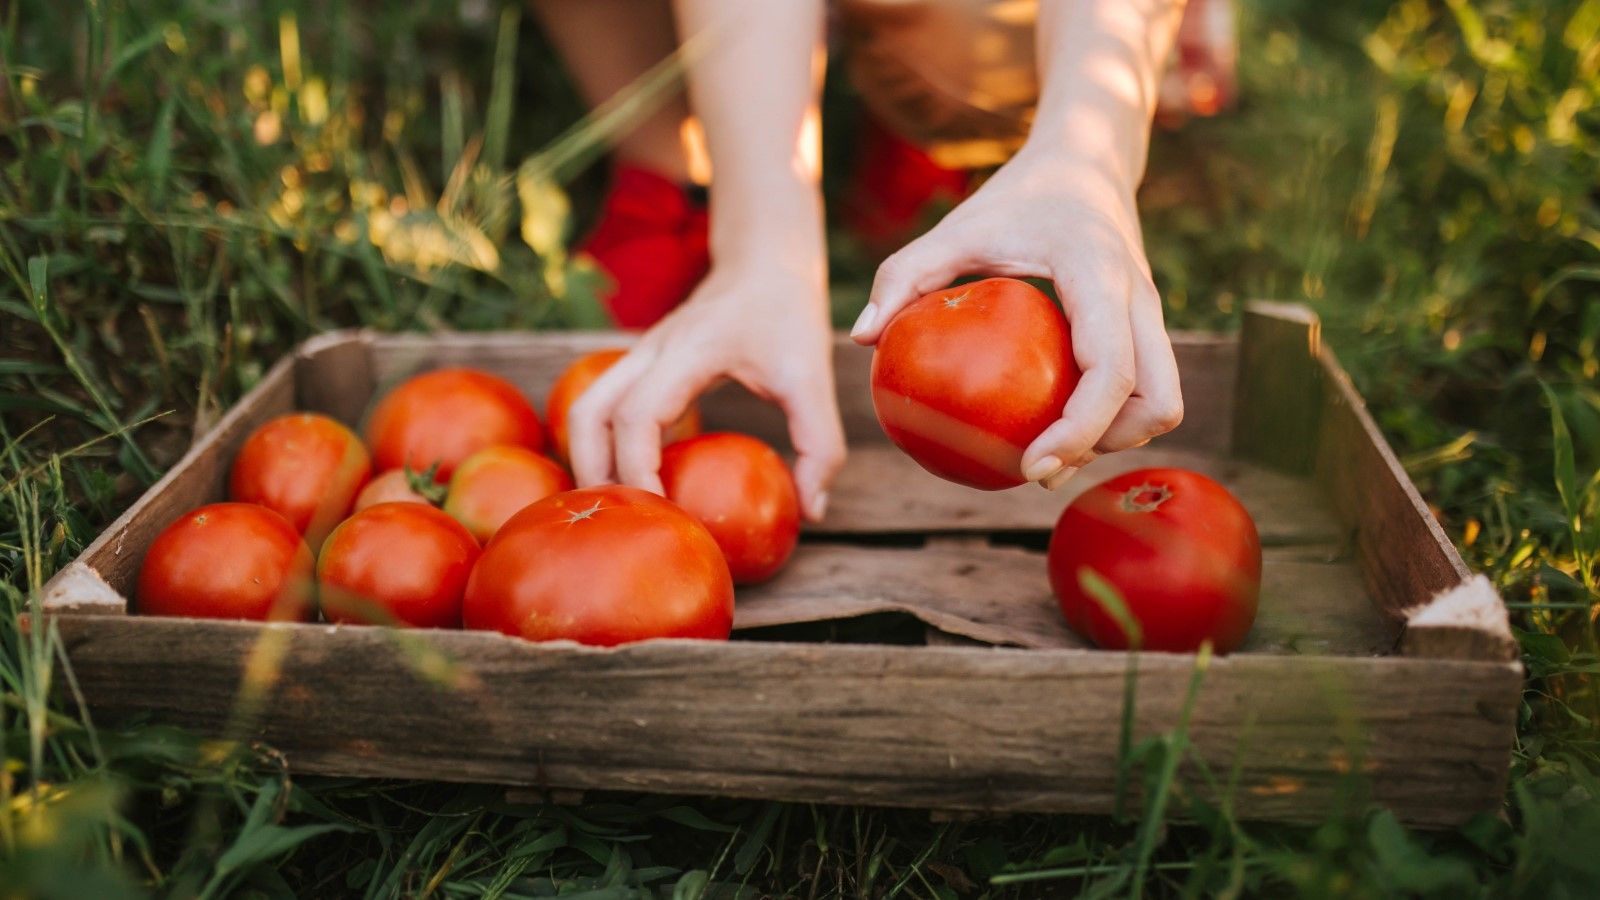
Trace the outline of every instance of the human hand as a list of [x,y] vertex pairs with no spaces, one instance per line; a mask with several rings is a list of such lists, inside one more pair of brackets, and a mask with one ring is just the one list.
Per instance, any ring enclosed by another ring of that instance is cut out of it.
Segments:
[[1139,446],[1179,425],[1183,408],[1177,366],[1143,248],[1132,189],[1095,166],[1078,164],[1066,155],[1027,147],[931,230],[882,262],[868,302],[851,333],[858,344],[874,344],[891,318],[909,302],[966,274],[1051,278],[1072,327],[1072,349],[1083,376],[1057,421],[1040,434],[1022,455],[1023,476],[1053,491],[1097,455]]
[[823,266],[794,264],[742,255],[732,265],[715,265],[705,281],[683,305],[644,334],[638,343],[583,394],[569,412],[570,453],[576,479],[581,486],[618,481],[660,493],[661,433],[698,395],[724,377],[732,378],[759,396],[777,403],[788,417],[790,440],[797,454],[793,474],[806,518],[818,522],[826,511],[828,486],[845,459],[845,446],[834,387],[831,338]]

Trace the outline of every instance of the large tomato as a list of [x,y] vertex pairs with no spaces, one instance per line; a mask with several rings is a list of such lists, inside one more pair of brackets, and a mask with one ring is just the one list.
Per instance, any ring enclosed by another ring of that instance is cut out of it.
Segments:
[[180,517],[158,535],[149,548],[139,573],[135,601],[137,612],[148,615],[257,620],[300,620],[309,617],[313,555],[298,531],[283,516],[263,506],[243,503],[220,503],[200,507]]
[[495,445],[517,445],[536,451],[542,448],[543,434],[536,413],[514,384],[473,368],[438,369],[413,377],[394,388],[373,409],[364,432],[379,470],[406,467],[421,471],[437,465],[437,480],[447,481],[457,465],[474,452]]
[[[626,354],[624,349],[606,349],[592,352],[581,357],[568,366],[553,384],[547,399],[546,416],[555,453],[562,461],[569,461],[567,417],[570,408],[590,385],[602,374]],[[668,443],[698,434],[702,425],[698,405],[692,404],[664,431],[663,442]]]
[[458,466],[450,482],[443,509],[463,524],[481,542],[487,542],[505,521],[525,507],[552,494],[572,489],[572,479],[560,465],[547,457],[521,447],[497,446],[474,453]]
[[525,508],[504,525],[487,546],[468,582],[463,615],[465,627],[496,631],[537,641],[566,639],[586,644],[608,646],[653,638],[727,638],[731,630],[734,596],[729,569],[714,539],[698,521],[665,498],[632,487],[609,485],[559,493]]
[[669,444],[663,451],[660,475],[668,498],[705,524],[723,552],[735,583],[749,584],[770,578],[784,566],[796,547],[800,522],[799,502],[793,479],[781,456],[757,438],[735,433],[712,433]]
[[871,366],[871,391],[878,420],[890,439],[927,470],[951,481],[979,489],[998,490],[1024,484],[1020,463],[1025,448],[1058,417],[1081,376],[1071,352],[1071,333],[1061,310],[1046,295],[1024,282],[1006,278],[993,278],[927,294],[907,305],[892,318],[880,337]]
[[316,564],[323,612],[330,621],[359,623],[382,622],[392,618],[396,623],[421,627],[460,627],[463,590],[480,546],[462,524],[432,506],[410,502],[379,503],[353,515],[329,534]]
[[353,509],[359,511],[380,503],[391,502],[411,502],[431,505],[432,501],[414,488],[412,484],[412,478],[424,478],[424,476],[401,469],[391,469],[372,478],[356,497]]
[[1262,564],[1260,541],[1251,515],[1225,488],[1203,475],[1183,469],[1153,468],[1125,473],[1088,489],[1068,506],[1055,527],[1047,552],[1050,580],[1070,627],[1100,646],[1124,650],[1131,642],[1113,614],[1083,587],[1082,571],[1088,569],[1115,589],[1142,633],[1142,649],[1177,652],[1195,651],[1208,639],[1219,654],[1233,651],[1243,642],[1253,623],[1258,603]]
[[283,515],[306,539],[310,547],[317,548],[328,533],[350,510],[354,499],[371,477],[371,462],[367,451],[353,431],[328,416],[311,413],[292,413],[268,421],[251,433],[235,457],[230,474],[229,499],[265,506]]

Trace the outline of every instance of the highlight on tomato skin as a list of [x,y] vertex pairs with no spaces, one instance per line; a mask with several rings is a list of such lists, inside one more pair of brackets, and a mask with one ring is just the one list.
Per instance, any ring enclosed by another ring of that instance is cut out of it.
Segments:
[[468,368],[444,368],[422,373],[397,385],[376,403],[363,430],[378,470],[406,468],[421,472],[437,465],[436,479],[446,483],[458,465],[474,452],[496,445],[521,446],[534,451],[543,450],[543,428],[532,406],[515,385],[490,373]]
[[1115,591],[1141,633],[1140,650],[1194,652],[1208,640],[1220,655],[1236,650],[1247,638],[1258,610],[1262,567],[1261,545],[1255,523],[1243,505],[1225,487],[1197,472],[1175,468],[1148,468],[1125,473],[1086,490],[1064,510],[1051,536],[1047,558],[1050,581],[1069,626],[1101,648],[1129,649],[1129,636],[1103,602],[1084,587],[1084,571],[1092,572]]
[[726,561],[712,536],[699,521],[663,497],[630,486],[608,485],[558,493],[528,506],[504,524],[484,550],[468,581],[463,609],[464,627],[497,632],[534,641],[569,640],[588,645],[611,646],[655,638],[727,639],[731,631],[734,600],[733,583]]
[[443,509],[463,524],[480,543],[486,543],[502,525],[521,509],[552,494],[572,489],[574,485],[568,473],[554,460],[524,448],[511,446],[495,446],[477,452],[461,463],[452,476]]
[[[568,416],[571,407],[595,380],[625,355],[627,350],[619,348],[607,348],[587,353],[570,364],[553,383],[546,402],[546,421],[550,434],[553,455],[564,463],[570,463],[568,444]],[[701,432],[701,415],[697,404],[691,403],[675,421],[665,429],[662,438],[664,444],[690,437]]]
[[662,450],[660,475],[668,498],[703,523],[724,553],[735,584],[752,584],[767,580],[779,572],[791,557],[797,545],[801,518],[797,491],[788,466],[777,452],[757,438],[737,433],[708,433],[670,444]]
[[1071,329],[1057,304],[1033,286],[1011,278],[992,278],[925,294],[899,311],[886,326],[873,354],[870,385],[875,411],[886,436],[925,469],[950,481],[983,490],[1001,490],[1025,484],[1021,464],[1023,452],[1061,414],[1081,375],[1071,352]]
[[357,624],[390,624],[419,627],[460,628],[462,597],[469,574],[479,555],[479,545],[463,525],[436,507],[412,502],[390,502],[370,506],[341,523],[325,541],[316,565],[322,611],[328,621]]
[[230,502],[203,506],[185,513],[156,536],[142,561],[134,597],[135,612],[143,615],[264,621],[297,621],[311,616],[313,554],[300,534],[282,515],[261,505]]
[[314,550],[338,522],[350,512],[355,498],[371,478],[371,458],[356,433],[327,415],[301,412],[276,417],[258,427],[249,435],[236,454],[230,470],[229,499],[261,505],[280,513],[304,536]]

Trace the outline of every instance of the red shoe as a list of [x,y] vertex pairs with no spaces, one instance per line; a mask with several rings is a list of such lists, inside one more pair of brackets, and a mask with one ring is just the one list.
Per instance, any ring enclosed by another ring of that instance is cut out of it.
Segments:
[[842,208],[842,222],[872,250],[884,253],[893,251],[921,221],[926,210],[936,201],[944,201],[952,205],[965,197],[969,184],[969,173],[965,170],[945,168],[937,164],[919,147],[885,127],[875,117],[867,116],[863,124],[861,149]]
[[597,225],[576,251],[593,259],[612,279],[612,289],[600,298],[617,327],[640,330],[654,324],[678,306],[698,284],[709,268],[708,218],[705,200],[653,171],[627,164],[618,164]]

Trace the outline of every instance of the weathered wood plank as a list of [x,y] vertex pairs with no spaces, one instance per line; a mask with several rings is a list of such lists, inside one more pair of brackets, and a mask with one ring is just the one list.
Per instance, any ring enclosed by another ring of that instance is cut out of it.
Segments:
[[[1321,440],[1315,462],[1315,476],[1324,486],[1336,512],[1354,530],[1354,549],[1367,589],[1382,612],[1394,620],[1407,622],[1408,635],[1402,646],[1407,653],[1449,658],[1511,660],[1519,655],[1503,602],[1485,582],[1475,586],[1469,569],[1410,480],[1332,352],[1324,348],[1320,361],[1325,392]],[[1437,596],[1443,604],[1429,613]]]
[[295,372],[297,408],[327,414],[358,430],[373,397],[377,381],[374,372],[373,333],[365,331],[344,331],[325,334],[307,340],[297,351]]
[[182,459],[95,539],[80,556],[51,579],[44,587],[42,603],[49,612],[88,612],[118,614],[124,613],[146,550],[157,534],[185,511],[225,498],[227,478],[234,452],[254,428],[271,417],[290,411],[294,404],[294,362],[286,357],[268,371],[267,375],[220,419],[214,429],[192,446]]
[[[469,781],[573,789],[625,789],[950,809],[1104,813],[1111,809],[1125,654],[1103,652],[661,641],[612,650],[534,645],[491,634],[430,632],[424,638],[458,662],[454,689],[423,681],[383,629],[284,624],[289,644],[264,720],[246,735],[282,750],[296,771]],[[1213,772],[1239,771],[1235,807],[1244,817],[1310,821],[1324,814],[1359,772],[1375,798],[1412,823],[1451,824],[1496,806],[1501,798],[1520,678],[1516,665],[1385,658],[1297,658],[1243,654],[1212,661],[1194,713],[1190,739]],[[59,619],[68,653],[99,722],[137,713],[215,734],[229,721],[244,661],[264,627],[238,623],[72,616]],[[1150,735],[1174,726],[1194,659],[1153,653],[1138,662],[1136,734]]]
[[1309,473],[1317,448],[1322,394],[1318,356],[1321,346],[1320,321],[1303,305],[1256,302],[1248,304],[1241,329],[1233,441],[1234,454],[1291,473]]
[[1345,530],[1330,511],[1328,502],[1314,483],[1232,458],[1184,449],[1158,441],[1148,446],[1097,459],[1055,493],[1030,485],[999,492],[976,491],[932,476],[889,443],[868,443],[855,446],[833,487],[827,520],[807,529],[819,534],[1046,531],[1054,527],[1062,509],[1084,490],[1116,474],[1150,466],[1172,466],[1196,470],[1223,483],[1252,512],[1265,545],[1331,544],[1344,540]]
[[[1047,649],[1085,648],[1090,645],[1067,627],[1049,586],[1044,554],[1023,549],[982,545],[932,546],[917,549],[871,548],[834,544],[803,544],[787,569],[769,583],[739,590],[734,629],[741,630],[893,612],[910,615],[945,633],[990,644]],[[1269,548],[1264,555],[1262,597],[1255,626],[1240,653],[1376,656],[1393,651],[1399,630],[1375,611],[1362,588],[1359,570],[1352,560],[1311,554],[1301,548]]]

